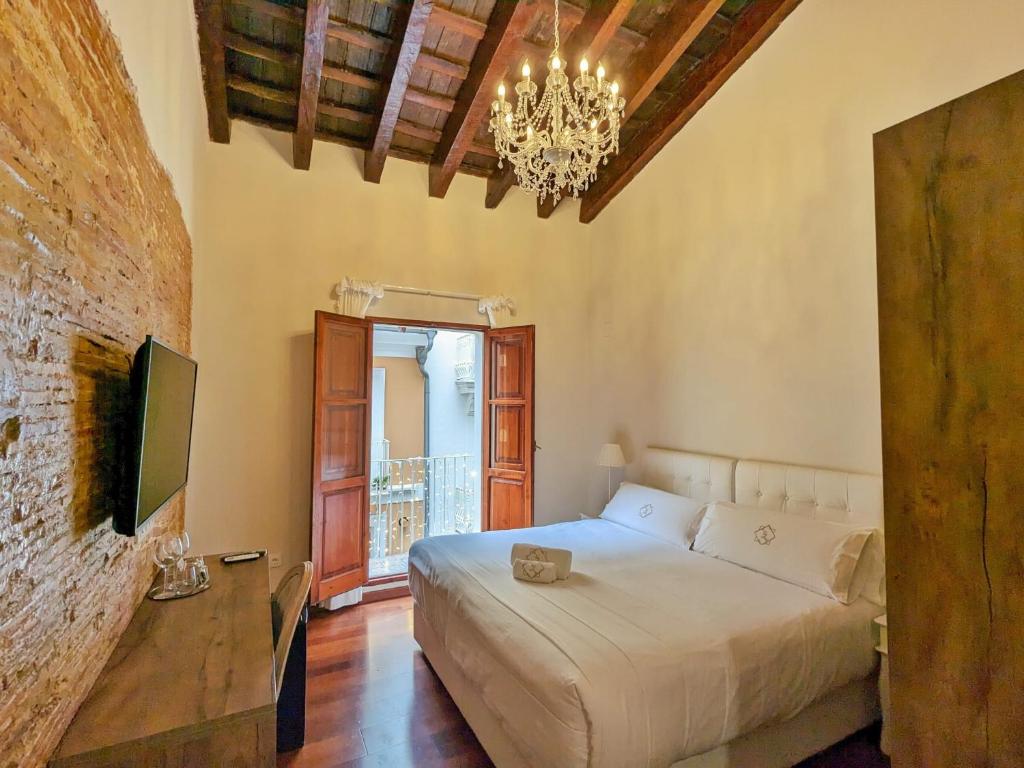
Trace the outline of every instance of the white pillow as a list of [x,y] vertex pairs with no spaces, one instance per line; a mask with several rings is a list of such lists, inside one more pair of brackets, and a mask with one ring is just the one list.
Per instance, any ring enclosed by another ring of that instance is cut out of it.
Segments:
[[819,519],[720,502],[709,506],[705,512],[694,542],[695,551],[734,563],[810,590],[848,604],[858,596],[852,588],[857,563],[873,530]]
[[682,548],[689,548],[693,540],[693,523],[705,504],[694,499],[627,482],[621,484],[615,495],[607,504],[600,517],[671,543]]

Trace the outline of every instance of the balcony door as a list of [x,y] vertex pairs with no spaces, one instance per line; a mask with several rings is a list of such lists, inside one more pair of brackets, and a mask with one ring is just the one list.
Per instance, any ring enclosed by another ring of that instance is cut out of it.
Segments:
[[313,602],[319,602],[366,585],[379,590],[382,583],[405,579],[409,546],[422,537],[531,526],[533,521],[534,383],[534,327],[503,329],[349,317],[319,311],[316,315],[311,539],[314,567]]
[[366,320],[317,311],[315,318],[315,354],[312,471],[311,549],[314,568],[311,598],[314,604],[358,587],[366,582],[368,559],[368,531],[366,511],[369,497],[369,457],[371,369],[373,342],[370,323]]
[[489,329],[485,335],[485,365],[484,474],[483,517],[485,530],[497,530],[531,527],[533,523],[534,452],[534,326]]

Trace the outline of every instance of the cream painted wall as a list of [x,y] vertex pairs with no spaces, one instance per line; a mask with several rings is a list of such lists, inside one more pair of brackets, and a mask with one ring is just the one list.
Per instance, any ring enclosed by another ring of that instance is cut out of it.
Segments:
[[415,358],[401,357],[373,357],[373,367],[384,369],[384,422],[383,439],[390,441],[389,457],[395,459],[424,456],[424,377]]
[[141,114],[153,149],[172,179],[186,225],[194,237],[195,187],[198,171],[197,151],[207,141],[205,108],[198,59],[198,48],[192,4],[189,0],[97,0],[98,7],[106,14],[112,30],[119,40],[125,65],[134,84]]
[[[592,410],[604,416],[595,431],[618,434],[633,451],[650,442],[698,450],[881,472],[880,414],[876,308],[872,133],[1024,67],[1024,4],[1018,0],[806,0],[768,41],[595,222],[594,292],[603,317],[595,325],[592,378],[601,381]],[[590,479],[591,504],[604,500],[603,481]]]
[[[444,200],[428,199],[426,166],[389,159],[380,186],[361,180],[361,153],[341,146],[316,142],[310,172],[291,168],[291,136],[235,122],[230,145],[206,144],[201,154],[194,280],[193,353],[200,363],[187,518],[198,548],[208,552],[253,546],[279,549],[286,565],[308,557],[313,314],[316,309],[334,310],[333,286],[345,275],[399,284],[485,294],[502,292],[518,300],[520,321],[537,325],[537,460],[536,516],[539,524],[576,517],[592,465],[591,451],[581,430],[590,416],[587,385],[591,230],[572,221],[541,221],[526,195],[514,194],[495,212],[483,208],[484,180],[459,176]],[[420,319],[483,322],[471,303],[405,296],[375,305],[372,314]]]

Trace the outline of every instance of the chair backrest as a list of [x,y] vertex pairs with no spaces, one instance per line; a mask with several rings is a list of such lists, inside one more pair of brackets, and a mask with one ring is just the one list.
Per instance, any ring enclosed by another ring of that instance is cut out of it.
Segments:
[[275,675],[276,679],[275,698],[280,694],[289,651],[300,616],[309,594],[313,570],[312,563],[307,561],[290,569],[282,578],[274,592],[271,605],[275,650]]

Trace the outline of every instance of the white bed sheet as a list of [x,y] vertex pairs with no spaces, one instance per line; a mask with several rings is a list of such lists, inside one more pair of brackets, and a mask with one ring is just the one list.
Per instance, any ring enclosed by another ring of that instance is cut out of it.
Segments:
[[[820,595],[725,562],[681,549],[599,518],[520,531],[437,537],[416,543],[410,553],[410,584],[414,599],[462,673],[473,683],[518,750],[534,766],[664,766],[720,745],[763,724],[787,719],[827,692],[871,674],[877,663],[870,620],[883,610],[861,599],[846,607]],[[526,584],[511,578],[510,546],[519,540],[573,549],[573,575],[551,585]]]

